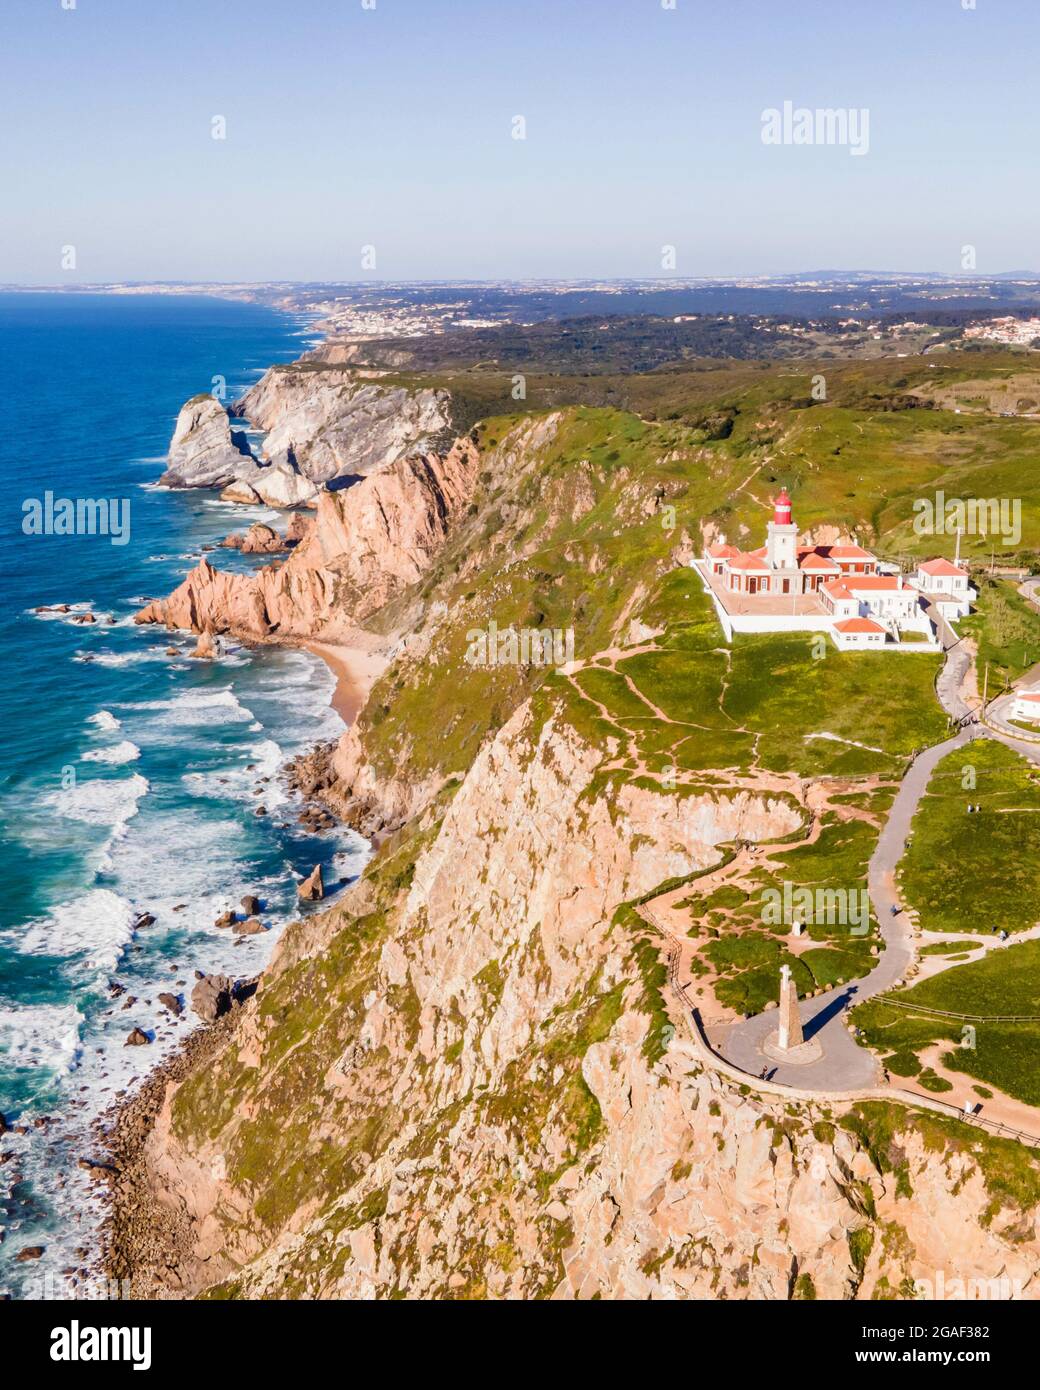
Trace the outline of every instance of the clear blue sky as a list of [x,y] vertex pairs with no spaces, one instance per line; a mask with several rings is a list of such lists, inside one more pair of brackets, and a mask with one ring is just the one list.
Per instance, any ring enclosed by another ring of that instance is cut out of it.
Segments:
[[[979,273],[1040,266],[1040,125],[1034,108],[1040,36],[1040,0],[906,0],[677,0],[669,10],[658,0],[377,0],[370,10],[359,0],[74,0],[1,1],[0,10],[0,281],[39,283],[125,279],[364,279],[661,275],[661,245],[675,245],[677,275],[732,275],[830,267],[959,271],[962,245],[975,245]],[[869,108],[871,149],[863,158],[840,147],[763,145],[761,112],[787,100],[806,107]],[[76,272],[59,268],[64,245],[76,246]],[[363,245],[376,247],[375,273],[360,269]],[[226,117],[227,140],[211,139],[212,117]],[[510,138],[515,115],[526,117],[526,141]]]

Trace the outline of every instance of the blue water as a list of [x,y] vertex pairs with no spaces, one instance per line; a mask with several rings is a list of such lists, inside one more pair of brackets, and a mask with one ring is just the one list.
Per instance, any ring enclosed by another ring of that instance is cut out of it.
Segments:
[[[131,624],[143,599],[168,593],[213,542],[253,520],[284,521],[267,509],[221,504],[215,494],[155,488],[180,403],[224,376],[232,399],[273,363],[298,356],[308,331],[302,321],[258,307],[199,297],[0,294],[0,375],[5,395],[0,454],[0,511],[6,522],[5,602],[0,611],[0,728],[3,732],[0,818],[0,1113],[32,1132],[0,1140],[13,1157],[0,1166],[0,1288],[21,1297],[93,1295],[93,1283],[66,1281],[59,1270],[89,1264],[101,1206],[74,1163],[91,1150],[89,1123],[188,1031],[191,1013],[174,1023],[155,998],[160,989],[190,995],[194,968],[249,975],[265,963],[278,930],[296,910],[295,877],[320,860],[333,881],[351,877],[363,863],[364,844],[348,832],[314,838],[297,833],[295,806],[276,775],[286,758],[343,729],[329,704],[333,680],[324,665],[306,653],[231,646],[218,663],[191,660],[192,638]],[[104,535],[26,535],[23,504],[49,490],[55,497],[108,499],[129,505],[129,542],[119,546]],[[214,927],[214,919],[248,891],[261,897],[268,934],[242,940]],[[12,1262],[20,1248],[45,1245],[44,1259],[29,1265]],[[259,561],[220,551],[218,565],[250,569]],[[123,1046],[135,1024],[154,1037],[149,1047]],[[47,603],[73,605],[65,616],[37,615],[31,610]],[[156,924],[133,932],[134,917],[152,913]],[[76,611],[97,614],[94,626],[74,623]],[[41,1114],[54,1117],[43,1130],[32,1125]]]

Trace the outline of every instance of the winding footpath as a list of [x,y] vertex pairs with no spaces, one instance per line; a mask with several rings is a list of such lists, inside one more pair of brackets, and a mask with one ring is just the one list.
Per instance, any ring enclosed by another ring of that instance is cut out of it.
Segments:
[[879,1066],[873,1054],[856,1043],[848,1031],[844,1013],[853,1005],[884,992],[903,980],[913,957],[912,930],[896,888],[895,874],[916,809],[937,764],[949,753],[970,743],[975,728],[963,731],[918,755],[907,771],[882,830],[868,869],[868,890],[885,945],[876,967],[864,978],[802,1001],[798,1007],[805,1037],[823,1045],[823,1057],[807,1065],[787,1066],[770,1062],[761,1049],[766,1037],[777,1029],[777,1013],[771,1010],[713,1031],[711,1040],[721,1054],[745,1071],[758,1075],[766,1065],[772,1080],[804,1089],[828,1091],[857,1089],[877,1085]]
[[[755,1080],[764,1076],[771,1082],[809,1092],[844,1092],[876,1087],[882,1078],[878,1059],[850,1035],[846,1013],[849,1008],[901,984],[914,958],[913,928],[903,907],[895,877],[914,815],[938,763],[950,753],[971,743],[977,737],[993,738],[1040,765],[1040,745],[1017,738],[1002,728],[966,721],[952,737],[919,753],[905,774],[868,866],[868,892],[886,946],[875,968],[864,978],[800,1001],[799,1010],[805,1038],[822,1044],[823,1054],[817,1061],[799,1065],[777,1064],[762,1051],[763,1042],[777,1029],[777,1011],[769,1010],[742,1021],[713,1028],[707,1038],[715,1052]],[[948,646],[944,664],[935,684],[943,709],[959,722],[975,719],[961,694],[962,683],[972,657],[961,644]]]

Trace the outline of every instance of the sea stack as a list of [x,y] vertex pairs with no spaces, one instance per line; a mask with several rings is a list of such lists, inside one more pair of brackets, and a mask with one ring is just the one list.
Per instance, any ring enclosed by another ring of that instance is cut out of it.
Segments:
[[301,900],[306,901],[321,901],[324,897],[324,886],[321,868],[320,864],[315,866],[311,873],[298,887],[298,893]]

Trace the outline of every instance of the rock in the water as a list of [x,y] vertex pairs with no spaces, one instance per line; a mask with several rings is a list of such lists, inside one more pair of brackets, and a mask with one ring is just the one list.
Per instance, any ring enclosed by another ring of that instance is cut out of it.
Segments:
[[133,1046],[148,1045],[151,1041],[147,1034],[139,1027],[135,1027],[128,1035],[124,1046]]
[[251,525],[245,533],[229,535],[222,543],[222,547],[236,549],[247,554],[261,554],[278,553],[288,548],[285,540],[270,526],[258,522]]
[[168,992],[163,992],[158,995],[159,1003],[163,1005],[167,1010],[176,1016],[180,1016],[183,1011],[183,1006],[178,996]]
[[216,919],[214,925],[218,928],[226,928],[232,926],[236,917],[234,910],[227,910]]
[[251,935],[261,933],[264,929],[258,918],[251,917],[243,921],[235,923],[231,930],[238,935]]
[[241,900],[241,906],[244,912],[250,916],[256,916],[261,910],[260,900],[255,895],[247,894]]
[[15,1261],[21,1263],[39,1259],[44,1253],[44,1246],[28,1246],[21,1249],[15,1256]]
[[154,915],[146,912],[138,915],[133,924],[134,931],[144,929],[154,925],[156,919]]
[[205,628],[200,634],[196,646],[191,654],[193,658],[206,659],[214,659],[220,654],[218,644],[211,630]]
[[324,897],[324,886],[321,868],[320,864],[315,866],[311,873],[298,887],[298,894],[301,900],[308,901],[321,901]]
[[214,397],[203,394],[190,399],[180,411],[168,454],[168,467],[159,480],[161,484],[171,487],[225,487],[241,472],[256,468],[252,456],[241,447],[242,438],[232,435],[229,417],[226,411]]
[[4,1116],[2,1112],[0,1112],[0,1136],[7,1132],[8,1126]]

